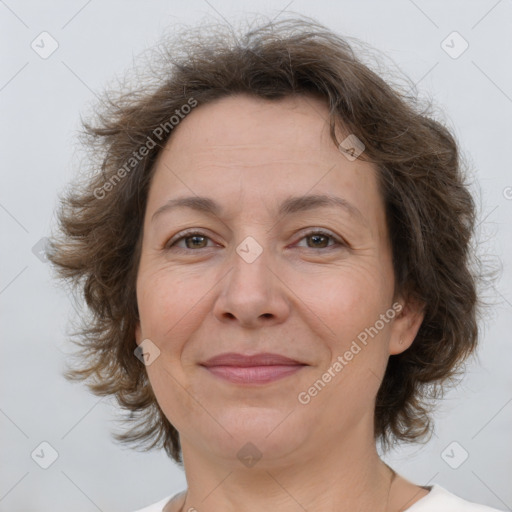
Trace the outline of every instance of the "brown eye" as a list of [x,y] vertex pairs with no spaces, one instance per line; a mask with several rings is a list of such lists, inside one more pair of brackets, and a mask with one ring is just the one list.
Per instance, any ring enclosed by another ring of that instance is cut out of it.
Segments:
[[[185,232],[180,237],[169,243],[165,247],[166,251],[167,250],[174,248],[181,250],[190,250],[207,248],[207,241],[211,239],[202,232]],[[179,246],[178,244],[184,241],[184,245]]]
[[[308,240],[306,248],[311,249],[325,249],[336,246],[345,245],[342,241],[329,232],[316,230],[318,231],[312,231],[304,235],[300,240]],[[328,244],[331,239],[334,243]]]
[[[201,235],[189,235],[191,236],[184,237],[183,240],[185,240],[185,245],[189,248],[201,248],[205,246],[204,243],[206,239],[208,238]],[[186,242],[190,241],[190,244]]]
[[328,246],[329,239],[330,237],[320,234],[313,234],[315,235],[310,235],[306,237],[307,239],[311,240],[313,249],[314,248],[323,248],[327,246]]

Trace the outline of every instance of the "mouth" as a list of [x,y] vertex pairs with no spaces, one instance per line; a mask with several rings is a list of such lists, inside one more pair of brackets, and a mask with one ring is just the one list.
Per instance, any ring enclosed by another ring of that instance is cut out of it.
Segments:
[[251,355],[246,355],[234,353],[227,353],[213,357],[200,365],[215,376],[233,383],[242,384],[264,384],[278,380],[294,374],[308,365],[299,361],[277,354],[266,353]]

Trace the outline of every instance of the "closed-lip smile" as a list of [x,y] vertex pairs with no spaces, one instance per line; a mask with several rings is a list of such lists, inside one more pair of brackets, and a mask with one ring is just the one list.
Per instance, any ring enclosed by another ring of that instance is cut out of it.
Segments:
[[204,367],[214,375],[230,382],[240,384],[265,384],[285,377],[295,373],[304,367],[309,365],[279,354],[271,353],[262,353],[251,355],[246,355],[232,352],[220,354],[209,359],[200,365]]

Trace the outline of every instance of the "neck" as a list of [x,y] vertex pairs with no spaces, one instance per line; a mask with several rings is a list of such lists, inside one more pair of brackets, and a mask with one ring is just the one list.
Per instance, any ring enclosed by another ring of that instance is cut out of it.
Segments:
[[308,449],[304,447],[294,451],[286,460],[262,457],[252,468],[244,467],[239,460],[213,458],[211,453],[203,453],[182,439],[183,457],[188,486],[185,502],[182,510],[196,509],[205,512],[222,510],[226,512],[245,511],[278,510],[282,512],[296,512],[300,508],[313,512],[333,510],[337,512],[355,512],[369,510],[377,512],[386,512],[393,472],[379,457],[372,437],[360,435],[355,437],[346,436],[344,441],[322,446],[322,451],[318,451],[318,446]]

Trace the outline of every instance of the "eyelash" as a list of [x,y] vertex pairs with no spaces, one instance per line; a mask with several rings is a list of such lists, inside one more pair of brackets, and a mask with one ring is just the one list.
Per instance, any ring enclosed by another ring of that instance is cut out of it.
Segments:
[[[185,252],[196,251],[202,249],[208,249],[208,247],[198,248],[200,249],[179,248],[173,247],[180,241],[193,236],[200,236],[211,240],[211,238],[204,233],[193,229],[182,232],[178,239],[172,240],[165,245],[164,250],[171,251],[169,250],[187,251]],[[335,242],[334,244],[320,249],[327,250],[331,249],[337,246],[342,246],[347,247],[347,244],[341,239],[329,232],[321,229],[316,229],[305,233],[298,241],[302,240],[313,235],[319,235],[327,237],[331,239]],[[305,247],[307,249],[315,250],[315,248]]]

